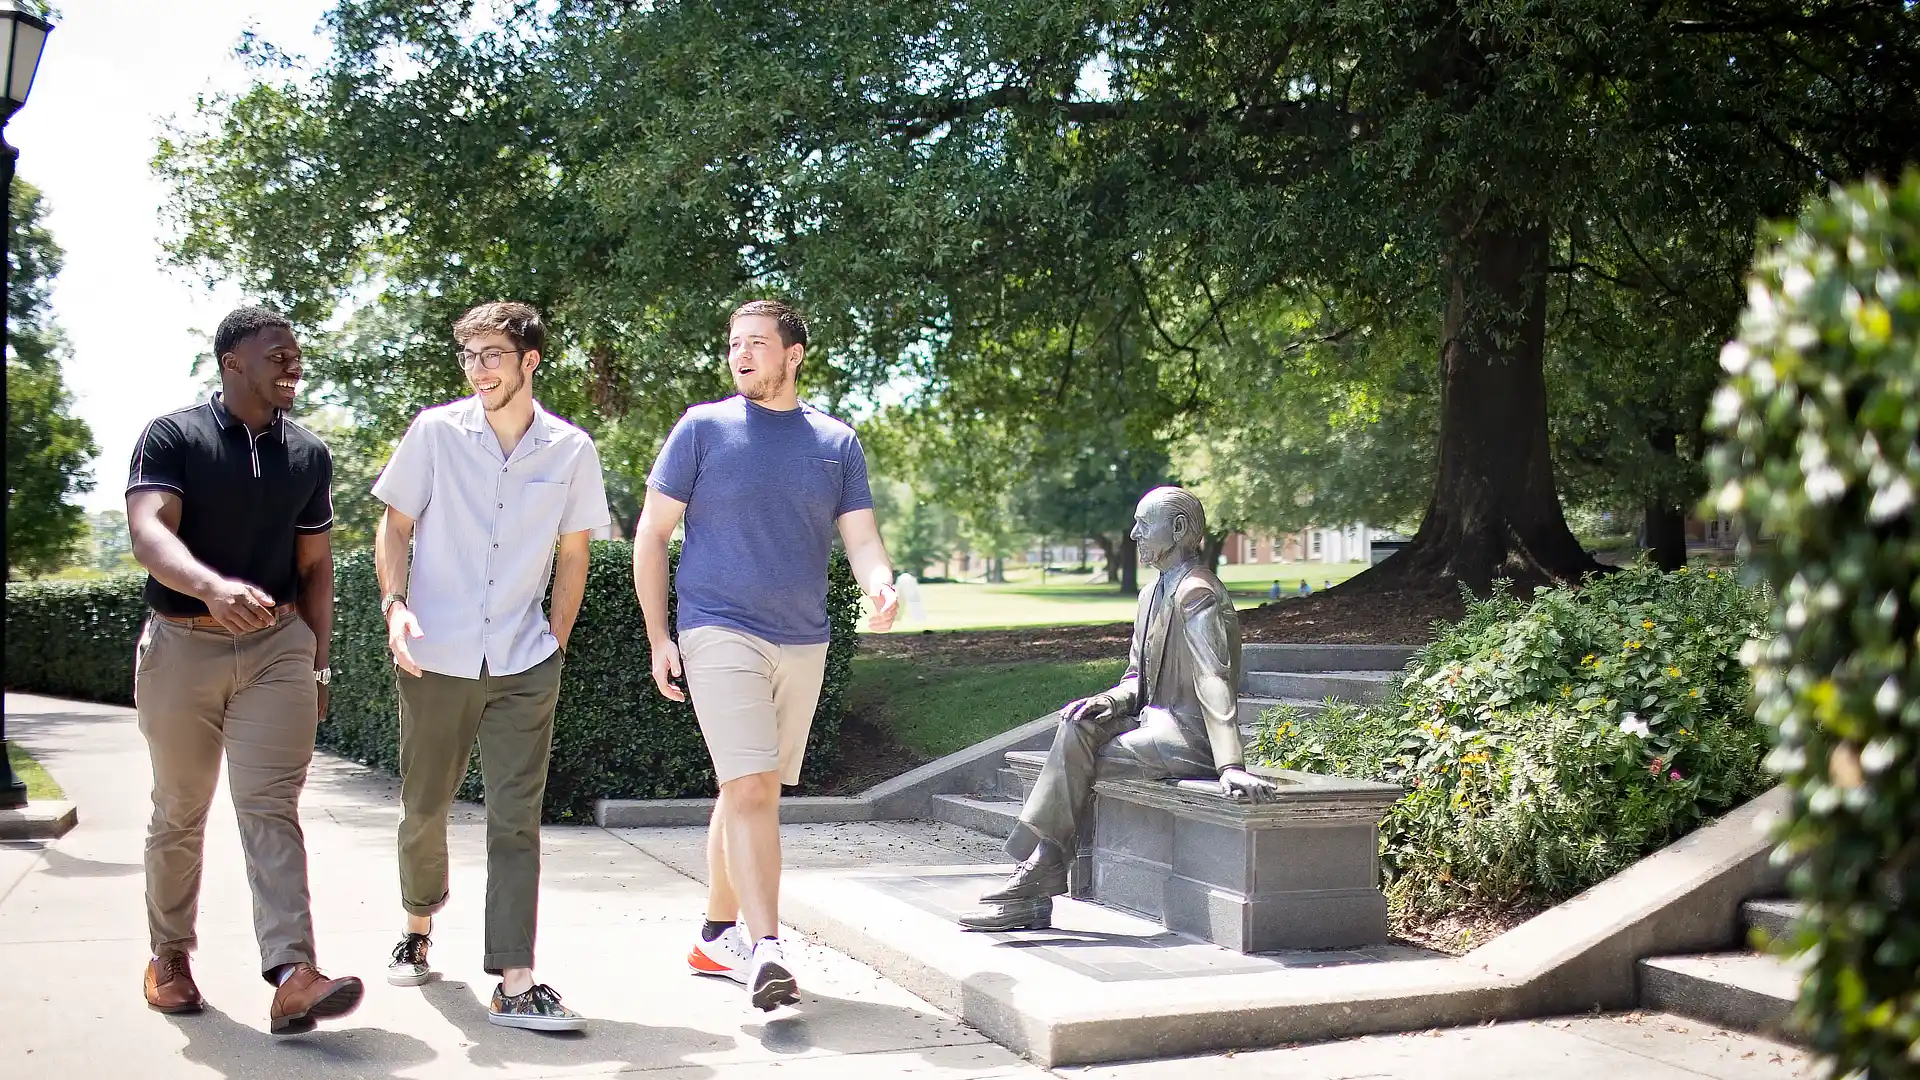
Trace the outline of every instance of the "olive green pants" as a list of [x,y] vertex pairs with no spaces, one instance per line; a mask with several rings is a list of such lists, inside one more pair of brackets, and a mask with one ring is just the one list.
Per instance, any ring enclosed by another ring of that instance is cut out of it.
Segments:
[[540,867],[540,825],[563,658],[557,653],[527,671],[507,676],[489,675],[484,666],[477,680],[427,672],[417,677],[398,671],[403,815],[397,836],[402,904],[409,914],[429,917],[444,907],[449,897],[447,821],[453,798],[464,777],[477,735],[487,815],[488,870],[485,901],[484,966],[488,973],[533,966]]

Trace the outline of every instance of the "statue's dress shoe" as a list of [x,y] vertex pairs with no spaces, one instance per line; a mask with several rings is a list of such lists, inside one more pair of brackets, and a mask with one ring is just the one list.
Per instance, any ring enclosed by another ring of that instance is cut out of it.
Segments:
[[1045,899],[1068,893],[1067,870],[1064,864],[1030,861],[1021,865],[999,889],[982,895],[981,902],[989,904],[997,904]]
[[989,932],[998,932],[1018,930],[1042,930],[1051,928],[1052,903],[1050,897],[997,904],[959,916],[959,924],[966,930]]

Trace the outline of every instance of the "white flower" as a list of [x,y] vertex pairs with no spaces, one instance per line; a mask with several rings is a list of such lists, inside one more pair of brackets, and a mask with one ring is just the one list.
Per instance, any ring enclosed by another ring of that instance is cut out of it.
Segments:
[[1640,738],[1644,739],[1650,736],[1650,727],[1646,721],[1639,719],[1635,713],[1627,712],[1621,721],[1619,726],[1622,733],[1634,735]]

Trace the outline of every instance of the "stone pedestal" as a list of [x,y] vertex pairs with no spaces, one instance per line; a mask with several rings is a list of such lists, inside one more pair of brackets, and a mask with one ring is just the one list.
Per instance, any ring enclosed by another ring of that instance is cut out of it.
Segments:
[[1092,900],[1159,920],[1168,927],[1241,952],[1345,948],[1384,943],[1388,937],[1385,899],[1379,888],[1377,824],[1403,792],[1391,785],[1280,770],[1258,770],[1282,784],[1277,801],[1255,805],[1226,798],[1211,781],[1103,780],[1096,785],[1093,843],[1091,849]]

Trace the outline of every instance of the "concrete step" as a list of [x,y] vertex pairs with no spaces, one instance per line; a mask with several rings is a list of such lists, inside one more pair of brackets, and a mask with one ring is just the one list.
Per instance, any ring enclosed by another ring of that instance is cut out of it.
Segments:
[[1242,649],[1243,670],[1273,672],[1305,672],[1370,670],[1399,672],[1409,662],[1415,650],[1412,646],[1390,645],[1319,645],[1246,643]]
[[1788,934],[1790,924],[1802,914],[1803,905],[1796,901],[1780,898],[1767,898],[1748,901],[1742,904],[1741,912],[1744,924],[1751,931],[1757,931],[1768,940],[1782,939]]
[[1031,780],[1024,778],[1012,769],[1003,767],[997,773],[997,785],[995,793],[1002,797],[1022,802],[1030,792],[1033,785]]
[[1785,960],[1746,952],[1649,958],[1638,963],[1641,1006],[1693,1018],[1733,1030],[1777,1038],[1782,1037],[1801,979]]
[[1240,693],[1244,697],[1321,701],[1331,698],[1354,702],[1369,702],[1382,699],[1390,693],[1394,672],[1355,670],[1333,670],[1320,672],[1278,672],[1244,671]]
[[1018,818],[1021,803],[995,794],[958,795],[943,794],[933,796],[933,816],[936,820],[966,828],[1002,840],[1008,836]]
[[1269,709],[1282,705],[1290,705],[1307,714],[1317,713],[1325,708],[1324,699],[1262,697],[1244,694],[1238,698],[1238,721],[1242,728],[1243,736],[1251,734],[1251,728],[1258,724],[1262,715]]

